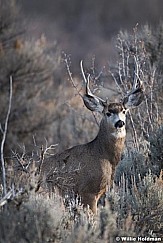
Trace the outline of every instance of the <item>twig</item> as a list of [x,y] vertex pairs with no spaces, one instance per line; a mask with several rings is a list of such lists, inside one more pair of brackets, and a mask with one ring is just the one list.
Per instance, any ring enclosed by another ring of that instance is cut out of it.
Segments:
[[28,166],[25,166],[25,153],[23,152],[24,153],[20,156],[16,151],[15,153],[12,149],[13,157],[13,159],[14,157],[17,161],[19,165],[22,170],[23,171],[27,173],[28,173],[28,169],[27,171]]
[[68,61],[67,55],[65,54],[64,53],[65,58],[64,59],[66,66],[69,77],[73,87],[74,87],[77,93],[81,98],[82,96],[77,88],[76,84],[75,84],[73,79],[71,70],[70,69],[70,65]]
[[138,137],[137,134],[133,119],[131,113],[129,109],[129,116],[132,128],[133,132],[133,136],[134,134],[133,138],[136,149],[139,151]]
[[12,189],[7,193],[6,193],[2,199],[0,201],[0,207],[4,206],[7,202],[12,196],[13,194],[13,190]]
[[45,140],[46,143],[45,148],[44,148],[43,144],[40,148],[40,157],[38,170],[39,174],[42,170],[42,166],[44,161],[45,155],[49,155],[51,156],[55,154],[49,153],[49,150],[53,150],[59,145],[57,144],[53,144],[48,147],[48,143],[46,139]]
[[6,188],[6,173],[5,169],[4,152],[4,147],[6,139],[7,131],[8,127],[8,123],[11,110],[12,98],[12,76],[10,76],[10,83],[9,100],[8,109],[5,122],[4,130],[2,134],[3,136],[2,135],[1,148],[1,161],[2,171],[2,175],[3,191],[3,195],[5,196],[7,191]]

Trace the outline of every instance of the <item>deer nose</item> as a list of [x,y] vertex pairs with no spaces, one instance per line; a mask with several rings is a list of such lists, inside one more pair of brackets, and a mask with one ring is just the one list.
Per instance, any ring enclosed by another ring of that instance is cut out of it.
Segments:
[[125,125],[124,121],[120,120],[116,122],[115,126],[116,128],[120,128],[124,126]]

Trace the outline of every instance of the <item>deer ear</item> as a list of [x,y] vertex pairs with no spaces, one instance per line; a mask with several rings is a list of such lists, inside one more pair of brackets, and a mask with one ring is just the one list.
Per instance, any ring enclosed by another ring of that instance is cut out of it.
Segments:
[[136,86],[136,89],[132,90],[129,94],[124,97],[123,104],[126,109],[134,108],[140,105],[144,99],[144,94],[142,85],[139,81],[137,88]]
[[104,102],[100,99],[97,98],[99,97],[93,96],[87,94],[83,96],[83,101],[85,105],[88,109],[92,111],[96,111],[102,113],[105,107],[105,106]]

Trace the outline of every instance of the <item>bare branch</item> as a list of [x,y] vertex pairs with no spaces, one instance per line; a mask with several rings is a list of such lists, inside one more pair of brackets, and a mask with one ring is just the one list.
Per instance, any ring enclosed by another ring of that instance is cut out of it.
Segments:
[[17,152],[12,151],[13,155],[13,158],[15,158],[22,170],[23,171],[27,173],[28,173],[27,166],[25,166],[25,162],[24,157],[25,159],[25,153],[23,152],[24,153],[20,156]]
[[1,145],[1,161],[2,171],[2,175],[3,191],[3,195],[5,196],[7,192],[6,185],[6,173],[5,169],[4,152],[4,147],[6,139],[7,131],[8,127],[8,123],[11,110],[12,98],[12,76],[10,76],[10,83],[9,100],[8,109],[5,121],[5,124],[2,138]]
[[66,54],[64,54],[64,59],[66,66],[69,77],[73,87],[74,87],[77,93],[81,98],[83,96],[81,95],[79,90],[77,89],[77,85],[75,83],[73,79],[71,70],[70,69],[70,65]]
[[42,165],[44,161],[45,155],[50,155],[51,156],[55,154],[49,153],[49,150],[54,150],[58,144],[53,144],[48,147],[48,144],[46,138],[45,140],[46,144],[45,147],[45,149],[43,145],[41,146],[40,151],[40,157],[38,171],[40,173],[42,169]]
[[2,126],[2,124],[0,124],[0,130],[3,135],[4,132]]
[[13,193],[12,189],[7,193],[6,193],[2,199],[0,201],[0,207],[4,206],[7,202],[9,198],[10,199],[12,197]]

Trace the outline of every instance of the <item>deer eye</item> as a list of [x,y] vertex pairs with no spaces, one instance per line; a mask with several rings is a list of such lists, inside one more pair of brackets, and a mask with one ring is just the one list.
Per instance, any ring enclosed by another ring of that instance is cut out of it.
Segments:
[[110,117],[112,113],[111,112],[107,112],[106,114],[109,118]]

